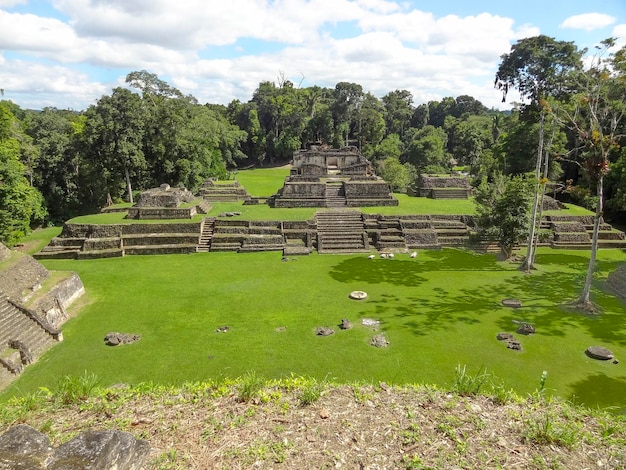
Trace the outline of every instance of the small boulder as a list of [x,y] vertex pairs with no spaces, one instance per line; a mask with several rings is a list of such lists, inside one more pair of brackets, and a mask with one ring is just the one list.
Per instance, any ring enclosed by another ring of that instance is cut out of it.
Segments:
[[603,360],[609,360],[614,358],[613,352],[604,347],[598,346],[592,346],[586,349],[586,355],[594,359]]
[[349,294],[349,298],[356,300],[363,300],[367,298],[367,293],[363,291],[353,291]]
[[352,324],[351,324],[350,320],[346,319],[342,319],[340,324],[339,327],[344,330],[347,330],[352,328]]
[[501,302],[503,306],[513,308],[521,308],[522,304],[520,300],[514,299],[503,299]]
[[390,344],[386,337],[383,334],[379,334],[372,337],[370,344],[374,346],[379,348],[386,347]]
[[325,327],[317,327],[316,330],[316,335],[321,336],[329,336],[333,334],[334,334],[335,331],[331,328]]
[[111,332],[106,335],[104,339],[106,344],[110,346],[116,346],[124,344],[130,344],[140,340],[141,336],[137,334],[121,333],[115,332]]
[[535,327],[532,325],[527,323],[523,323],[518,327],[517,332],[520,334],[527,335],[534,334],[535,332]]

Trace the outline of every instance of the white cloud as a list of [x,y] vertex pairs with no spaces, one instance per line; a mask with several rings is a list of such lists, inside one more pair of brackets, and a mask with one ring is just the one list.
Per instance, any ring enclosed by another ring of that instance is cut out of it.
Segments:
[[0,0],[0,8],[11,8],[17,5],[21,4],[25,4],[29,1],[27,0]]
[[619,24],[614,27],[612,32],[612,36],[616,38],[618,38],[617,39],[616,43],[621,47],[626,45],[626,24]]
[[[70,20],[5,13],[0,22],[10,27],[0,29],[0,49],[9,50],[23,57],[48,59],[50,66],[40,65],[42,79],[59,74],[69,76],[82,63],[115,71],[117,79],[105,85],[96,81],[89,87],[86,75],[58,84],[59,101],[73,107],[82,99],[84,108],[115,86],[123,84],[127,72],[146,69],[202,102],[227,103],[235,98],[248,101],[260,81],[275,80],[281,72],[295,84],[333,87],[340,81],[356,82],[379,97],[395,89],[411,90],[416,104],[443,97],[470,94],[488,106],[500,106],[500,95],[490,86],[501,55],[509,51],[512,40],[538,34],[536,27],[523,25],[516,28],[513,19],[485,13],[466,17],[450,15],[439,18],[430,13],[409,8],[407,4],[385,0],[239,0],[207,2],[202,0],[54,0],[54,7]],[[32,62],[13,62],[14,77],[32,74]],[[256,40],[272,42],[272,48],[258,53],[251,44]],[[345,24],[350,26],[349,37],[332,37]],[[238,49],[239,57],[228,58],[226,53]],[[55,90],[44,86],[47,100]],[[36,74],[27,85],[35,90]],[[209,59],[216,51],[220,51],[220,59]],[[73,82],[83,84],[79,93]]]
[[62,66],[52,66],[19,60],[7,59],[3,57],[0,61],[3,66],[0,72],[0,81],[3,85],[5,93],[5,98],[18,102],[21,107],[39,109],[48,106],[80,110],[93,103],[104,94],[110,91],[106,85],[94,81],[85,74]]
[[603,28],[609,26],[617,20],[610,15],[599,13],[587,13],[569,17],[564,22],[559,25],[562,28],[582,29],[588,31]]

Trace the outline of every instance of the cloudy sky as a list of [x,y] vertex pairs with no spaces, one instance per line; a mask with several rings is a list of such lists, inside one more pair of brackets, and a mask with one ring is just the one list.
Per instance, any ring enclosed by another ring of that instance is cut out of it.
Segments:
[[493,78],[502,54],[509,53],[511,45],[521,38],[543,34],[591,49],[606,37],[618,37],[621,44],[626,44],[626,0],[429,0],[51,0],[0,0],[0,85],[6,98],[27,109],[49,106],[82,110],[124,82],[127,72],[146,69],[187,94],[192,94],[201,102],[226,104],[235,98],[247,102],[260,82],[285,77],[301,87],[316,85],[330,87],[341,81],[355,82],[378,97],[398,88],[412,91],[415,105],[448,96],[471,95],[486,105],[502,109],[510,107],[493,87]]

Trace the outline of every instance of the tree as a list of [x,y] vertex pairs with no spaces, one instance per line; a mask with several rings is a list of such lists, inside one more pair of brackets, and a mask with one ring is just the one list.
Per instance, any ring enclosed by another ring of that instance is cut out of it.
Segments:
[[403,161],[413,164],[419,172],[445,172],[449,170],[450,166],[450,157],[446,154],[447,134],[443,129],[428,125],[419,130],[412,128],[405,133],[404,150],[402,156]]
[[87,117],[85,135],[91,151],[91,156],[100,163],[105,180],[109,182],[109,192],[118,195],[118,190],[123,180],[129,202],[133,203],[132,185],[131,179],[139,176],[140,172],[147,167],[143,149],[143,137],[145,118],[141,98],[136,94],[124,88],[119,87],[114,89],[111,96],[103,96],[96,105],[89,108],[86,113]]
[[376,165],[377,169],[377,174],[383,178],[389,185],[393,192],[406,193],[407,187],[417,179],[417,173],[414,167],[408,163],[402,164],[397,158],[391,157],[386,158],[386,159],[378,161]]
[[562,96],[567,90],[567,77],[570,71],[577,70],[582,66],[581,57],[584,51],[579,51],[573,42],[557,41],[553,38],[542,35],[534,37],[522,39],[512,46],[510,53],[503,55],[495,77],[495,87],[503,92],[503,103],[510,88],[516,87],[522,98],[530,100],[530,104],[526,109],[530,112],[538,111],[539,119],[537,154],[535,170],[536,187],[530,223],[526,258],[522,266],[528,274],[533,266],[535,233],[538,225],[537,214],[540,197],[540,190],[544,189],[541,180],[541,171],[542,165],[547,156],[544,152],[544,127],[546,114],[547,98]]
[[0,101],[0,240],[8,246],[12,246],[19,242],[30,230],[31,223],[43,221],[46,214],[41,193],[31,186],[25,175],[25,168],[20,159],[21,148],[20,143],[21,126],[11,111],[8,103]]
[[410,127],[410,122],[414,112],[413,105],[413,95],[407,90],[395,90],[382,97],[383,104],[384,102],[386,130],[388,134],[394,133],[399,135],[402,138],[404,131]]
[[595,186],[597,199],[595,211],[591,250],[587,273],[581,294],[574,304],[585,311],[594,311],[595,307],[589,298],[597,254],[599,227],[603,217],[604,179],[610,169],[612,153],[619,155],[625,136],[623,125],[626,114],[626,88],[624,84],[626,77],[626,46],[616,53],[606,55],[615,44],[615,40],[610,38],[603,41],[588,70],[575,74],[575,80],[579,87],[579,92],[573,96],[572,108],[563,107],[559,110],[568,126],[575,132],[579,144],[578,153],[581,159],[581,166],[589,181]]
[[514,176],[507,176],[500,174],[496,174],[491,182],[484,179],[476,190],[475,199],[477,206],[477,224],[479,228],[479,233],[485,237],[494,240],[498,243],[507,259],[511,258],[514,247],[524,238],[530,217],[530,204],[532,197],[532,181],[524,175]]
[[335,133],[333,143],[337,147],[348,145],[350,130],[350,125],[353,120],[354,113],[358,110],[363,100],[364,93],[361,85],[347,82],[338,82],[333,92],[333,102],[331,107],[334,123],[334,127]]

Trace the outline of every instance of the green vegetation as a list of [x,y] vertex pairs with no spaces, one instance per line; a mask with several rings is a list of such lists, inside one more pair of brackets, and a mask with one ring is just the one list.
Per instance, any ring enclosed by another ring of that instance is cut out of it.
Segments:
[[[4,397],[36,391],[40,387],[51,387],[61,377],[87,372],[97,374],[102,384],[154,382],[167,385],[229,377],[240,377],[252,371],[262,378],[282,378],[293,374],[342,382],[383,380],[390,384],[431,383],[446,387],[453,383],[457,364],[466,364],[470,372],[484,367],[502,380],[502,396],[511,388],[522,394],[533,391],[543,370],[549,372],[548,392],[598,406],[624,406],[623,390],[626,383],[618,365],[588,359],[583,352],[589,345],[608,345],[618,358],[626,357],[624,302],[604,290],[598,281],[593,295],[603,311],[599,316],[585,316],[571,311],[563,305],[576,297],[589,256],[584,252],[540,249],[537,261],[540,270],[527,277],[513,264],[498,262],[494,256],[444,248],[440,251],[421,251],[416,260],[403,255],[390,260],[353,256],[310,255],[282,263],[278,253],[137,256],[118,259],[44,261],[48,269],[78,272],[88,292],[82,312],[63,326],[65,340],[50,350],[4,393]],[[535,324],[538,334],[520,337],[523,352],[510,351],[494,337],[501,331],[515,332],[517,320]],[[115,348],[105,346],[103,338],[110,330],[142,334],[141,342]],[[602,277],[626,260],[622,251],[600,250],[598,275]],[[363,317],[381,320],[381,331],[390,341],[389,347],[380,349],[368,345],[375,331],[360,324]],[[525,307],[513,310],[499,304],[503,298],[519,298]],[[314,335],[316,326],[333,327],[337,333],[326,338]],[[362,289],[369,294],[365,301],[349,300],[349,292]],[[356,327],[345,331],[337,327],[343,317],[351,320]],[[230,326],[226,334],[215,331],[221,326]]]

